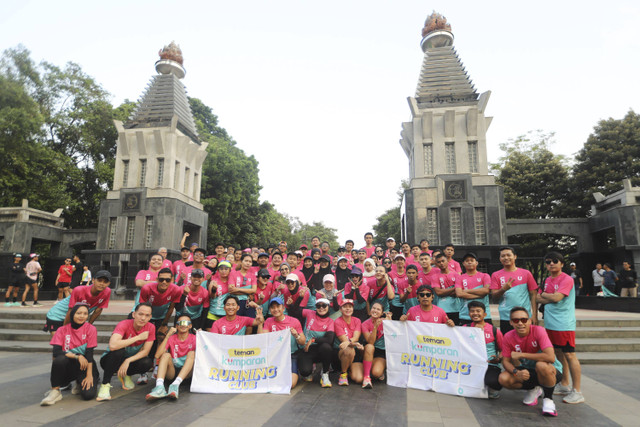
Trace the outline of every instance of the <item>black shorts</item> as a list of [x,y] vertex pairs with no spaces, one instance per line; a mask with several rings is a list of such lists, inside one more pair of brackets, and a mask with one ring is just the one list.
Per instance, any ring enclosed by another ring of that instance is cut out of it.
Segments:
[[66,288],[70,286],[70,282],[58,282],[58,288],[62,288],[60,289]]
[[62,321],[55,321],[48,318],[46,318],[46,324],[44,328],[43,329],[44,332],[55,332],[58,328],[62,327],[64,322]]
[[35,284],[37,283],[37,279],[31,279],[31,278],[27,276],[25,280],[25,283],[30,286]]
[[[523,370],[527,370],[530,376],[528,380],[524,381],[522,384],[522,389],[527,390],[533,389],[536,386],[540,385],[539,381],[537,377],[537,373],[535,369],[525,368],[519,367],[516,369]],[[563,373],[556,369],[556,384],[560,383],[563,377]]]
[[376,348],[374,350],[374,356],[373,354],[374,359],[377,358],[382,358],[386,360],[386,350],[377,348]]
[[[340,371],[341,369],[341,363],[339,357],[339,348],[334,347],[333,350],[332,361],[332,365],[336,371]],[[353,360],[352,363],[362,363],[363,359],[364,351],[360,350],[358,350],[354,348],[355,352],[355,355]]]
[[10,287],[18,287],[18,288],[24,284],[25,283],[25,279],[23,275],[22,277],[19,276],[11,279],[10,283],[7,285]]

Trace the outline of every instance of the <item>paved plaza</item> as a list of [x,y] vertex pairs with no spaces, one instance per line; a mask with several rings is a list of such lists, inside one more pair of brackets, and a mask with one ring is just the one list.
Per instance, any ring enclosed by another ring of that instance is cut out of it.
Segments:
[[[291,395],[230,395],[192,394],[183,385],[178,402],[164,400],[149,404],[143,398],[151,390],[153,381],[132,391],[124,391],[114,377],[111,402],[84,401],[65,390],[63,400],[50,407],[40,407],[39,402],[49,387],[50,353],[34,352],[0,352],[0,385],[3,391],[0,408],[3,417],[1,425],[102,426],[254,426],[266,425],[277,426],[311,425],[316,426],[497,426],[502,425],[525,426],[553,425],[564,426],[637,426],[640,422],[640,365],[584,365],[582,381],[586,404],[565,405],[557,395],[555,400],[559,414],[557,418],[542,417],[540,407],[526,407],[521,402],[524,392],[502,390],[499,400],[472,399],[388,386],[375,381],[373,390],[362,390],[358,384],[338,388],[336,374],[332,375],[333,389],[322,389],[318,383],[304,383],[293,389]],[[638,314],[578,310],[577,318],[640,318]],[[113,301],[106,313],[125,313],[132,306],[130,301]],[[46,307],[31,310],[46,312]]]

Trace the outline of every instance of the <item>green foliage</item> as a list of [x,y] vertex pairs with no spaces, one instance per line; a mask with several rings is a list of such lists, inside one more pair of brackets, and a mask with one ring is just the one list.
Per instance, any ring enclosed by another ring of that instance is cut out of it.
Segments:
[[572,190],[569,175],[569,168],[564,157],[553,153],[550,148],[553,143],[553,133],[545,133],[539,131],[520,136],[499,145],[504,154],[492,168],[496,174],[496,181],[504,186],[505,207],[507,218],[554,218],[570,216],[576,212],[567,201]]
[[606,196],[623,188],[622,180],[626,178],[631,179],[632,184],[636,186],[640,185],[640,116],[631,110],[620,120],[611,118],[599,121],[593,132],[588,138],[582,149],[578,152],[573,170],[575,182],[574,188],[578,193],[575,203],[581,215],[587,215],[591,206],[595,201],[592,194],[597,191]]
[[401,241],[401,225],[400,216],[401,218],[400,206],[388,209],[388,210],[377,218],[377,222],[373,227],[375,235],[375,244],[384,246],[388,237],[393,237],[397,243]]
[[[33,119],[32,124],[13,122],[21,129],[22,137],[15,140],[28,140],[23,152],[13,150],[16,173],[15,179],[27,184],[23,186],[7,187],[2,182],[0,191],[9,191],[15,199],[28,198],[32,207],[47,210],[65,208],[64,215],[66,225],[75,228],[96,227],[100,200],[104,199],[107,190],[112,184],[115,157],[117,133],[113,125],[114,111],[108,100],[108,93],[104,90],[76,64],[68,63],[63,69],[44,61],[37,66],[30,57],[29,51],[22,46],[4,51],[0,63],[0,74],[3,78],[3,86],[14,86],[15,103],[21,104],[22,114],[29,114]],[[42,179],[30,180],[28,174],[35,174]],[[16,205],[12,201],[4,199],[3,204]],[[30,98],[31,103],[24,103],[24,96]],[[37,129],[33,125],[36,120],[40,120]],[[21,96],[17,90],[18,85],[21,89]]]
[[289,248],[295,250],[299,248],[301,244],[305,243],[310,247],[311,240],[314,236],[318,236],[321,242],[325,241],[329,243],[332,252],[335,253],[337,249],[340,245],[338,241],[337,230],[326,226],[323,222],[314,222],[311,224],[303,223],[296,217],[287,217],[292,227],[292,232],[291,237],[287,240]]

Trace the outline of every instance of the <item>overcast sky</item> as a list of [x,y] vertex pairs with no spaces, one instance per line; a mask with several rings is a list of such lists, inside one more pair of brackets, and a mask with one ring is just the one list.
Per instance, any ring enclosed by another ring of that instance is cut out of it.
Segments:
[[338,229],[339,239],[361,242],[380,214],[395,205],[401,180],[408,177],[408,161],[398,142],[402,122],[411,119],[406,97],[414,95],[423,56],[420,45],[422,24],[433,9],[445,15],[452,26],[455,47],[479,93],[492,91],[486,114],[494,117],[487,138],[489,160],[496,161],[500,154],[498,144],[535,129],[556,133],[556,152],[571,156],[577,152],[600,119],[622,118],[629,109],[640,110],[640,2],[628,1],[540,1],[536,2],[492,1],[300,1],[113,1],[97,3],[86,1],[1,1],[0,42],[1,50],[23,44],[37,61],[44,60],[60,65],[73,60],[112,94],[113,105],[140,97],[153,73],[158,50],[174,39],[182,48],[187,74],[183,81],[190,95],[212,107],[221,124],[247,154],[255,155],[260,165],[261,199],[271,201],[279,211],[295,216],[306,222],[319,221]]

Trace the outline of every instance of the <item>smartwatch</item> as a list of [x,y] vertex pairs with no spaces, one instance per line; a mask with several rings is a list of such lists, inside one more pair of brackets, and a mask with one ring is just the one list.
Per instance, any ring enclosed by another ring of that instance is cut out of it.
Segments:
[[518,372],[518,369],[516,368],[514,368],[512,372],[515,376]]

